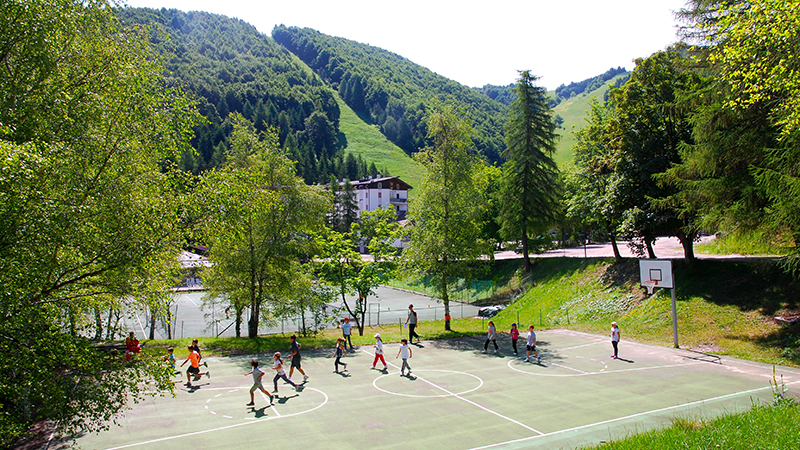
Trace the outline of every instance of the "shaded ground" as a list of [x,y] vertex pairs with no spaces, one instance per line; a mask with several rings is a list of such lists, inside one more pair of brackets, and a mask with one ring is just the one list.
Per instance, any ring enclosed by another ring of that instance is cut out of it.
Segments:
[[[388,371],[372,370],[372,347],[365,347],[344,359],[349,369],[344,375],[334,374],[330,349],[307,353],[302,362],[310,378],[299,392],[279,383],[279,398],[273,406],[257,394],[255,407],[246,407],[251,379],[243,375],[252,356],[265,360],[266,354],[208,360],[212,378],[199,380],[194,390],[176,383],[176,398],[156,398],[137,405],[109,432],[79,437],[78,444],[85,448],[248,448],[262,440],[277,448],[340,448],[344,449],[399,448],[475,449],[480,448],[568,448],[592,444],[669,424],[674,416],[710,417],[747,409],[755,402],[770,401],[772,366],[727,358],[704,358],[702,354],[622,341],[619,360],[609,358],[610,347],[606,337],[563,330],[549,330],[538,333],[542,364],[525,363],[510,354],[510,342],[502,335],[498,354],[481,355],[482,337],[425,342],[413,349],[411,377],[399,377],[396,345],[386,345],[386,355]],[[793,396],[800,393],[800,371],[778,367]],[[65,443],[56,443],[49,448],[64,448]]]

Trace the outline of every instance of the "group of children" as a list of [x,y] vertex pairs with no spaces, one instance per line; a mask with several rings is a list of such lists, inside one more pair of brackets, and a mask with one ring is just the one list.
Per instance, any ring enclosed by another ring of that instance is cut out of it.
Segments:
[[[526,347],[526,355],[525,362],[530,362],[530,354],[532,353],[537,357],[537,362],[541,362],[541,357],[536,350],[536,335],[534,329],[534,325],[529,325]],[[489,343],[492,342],[495,348],[494,353],[497,353],[499,348],[496,341],[496,329],[493,321],[488,321],[488,335],[484,345],[484,349],[481,353],[487,353]],[[510,330],[513,352],[514,356],[518,355],[517,342],[520,334],[516,323],[513,323]]]
[[[259,390],[268,396],[270,404],[273,404],[274,394],[278,394],[278,381],[282,379],[296,390],[300,389],[299,385],[292,381],[291,377],[295,368],[303,375],[303,382],[307,381],[308,376],[301,366],[300,345],[295,335],[290,335],[291,349],[291,364],[288,377],[284,368],[284,363],[280,352],[274,353],[272,369],[276,372],[273,381],[274,389],[271,393],[263,387],[262,379],[265,373],[259,368],[259,361],[255,358],[251,360],[251,370],[243,375],[253,375],[253,384],[250,390],[250,401],[246,406],[254,406],[254,392]],[[188,347],[189,355],[181,365],[182,368],[188,361],[191,365],[187,370],[187,387],[191,387],[192,375],[196,380],[203,375],[210,377],[210,371],[200,373],[200,364],[202,357],[197,339]],[[343,371],[347,371],[347,363],[342,362],[341,358],[347,355],[346,349],[350,332],[350,327],[343,327],[343,337],[337,338],[336,346],[333,353],[334,361],[334,373],[340,373],[339,368],[340,364],[344,367]],[[412,357],[412,352],[407,339],[403,338],[396,357],[403,359],[399,376],[411,376],[411,368],[407,361]],[[536,349],[536,335],[534,325],[529,325],[528,330],[525,362],[530,362],[531,352],[537,359],[537,363],[541,363],[541,357]],[[384,358],[384,351],[381,334],[375,333],[373,370],[379,361],[383,364],[383,370],[387,370],[387,364]],[[496,329],[493,321],[488,321],[488,333],[482,353],[487,353],[489,342],[493,343],[495,348],[494,353],[499,349],[496,340]],[[612,358],[616,359],[618,354],[618,343],[620,339],[620,332],[616,322],[612,322],[612,344],[614,352]],[[513,354],[518,356],[518,349],[517,345],[520,334],[516,323],[512,323],[510,332]],[[171,346],[165,359],[176,374],[180,374],[175,369],[175,358]],[[203,361],[203,366],[207,367],[207,363]]]

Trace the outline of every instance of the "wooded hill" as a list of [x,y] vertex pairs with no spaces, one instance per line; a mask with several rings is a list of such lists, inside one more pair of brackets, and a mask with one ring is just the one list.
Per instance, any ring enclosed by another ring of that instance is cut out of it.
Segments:
[[185,13],[177,10],[136,8],[126,8],[119,11],[121,22],[142,24],[150,28],[152,42],[159,51],[174,82],[193,95],[206,122],[196,127],[192,145],[199,152],[195,157],[187,152],[182,156],[181,167],[196,173],[219,165],[224,160],[228,137],[232,128],[227,119],[229,112],[240,112],[262,132],[267,126],[279,127],[280,140],[293,160],[297,161],[297,171],[308,183],[329,181],[331,174],[356,180],[369,172],[366,162],[353,157],[346,158],[339,135],[340,110],[336,100],[336,93],[306,66],[285,49],[244,21],[204,12]]
[[274,40],[284,46],[306,63],[333,88],[337,89],[343,100],[368,123],[379,125],[384,135],[391,141],[410,154],[425,146],[426,129],[422,121],[429,103],[437,101],[451,102],[462,106],[474,129],[472,138],[478,151],[490,162],[500,161],[504,147],[503,130],[506,114],[506,106],[481,95],[468,87],[441,76],[394,53],[372,46],[341,38],[329,36],[308,28],[277,26],[272,33]]
[[[239,112],[262,130],[271,125],[280,129],[280,141],[296,164],[297,173],[309,183],[328,182],[331,177],[357,179],[378,173],[400,175],[411,162],[395,165],[384,157],[376,159],[362,149],[349,145],[355,136],[352,120],[345,133],[340,128],[341,107],[352,109],[363,122],[354,126],[365,134],[374,133],[373,127],[406,153],[397,153],[396,159],[403,159],[427,145],[424,117],[432,102],[446,102],[461,105],[474,128],[473,140],[477,149],[490,163],[501,162],[504,148],[503,129],[508,105],[513,98],[510,86],[485,86],[480,89],[470,88],[441,76],[396,54],[376,47],[322,34],[312,29],[281,26],[275,28],[271,39],[244,21],[210,13],[146,8],[125,8],[118,12],[123,23],[135,23],[149,27],[153,44],[159,51],[174,82],[193,95],[206,122],[196,127],[192,144],[198,154],[184,153],[180,162],[181,168],[196,173],[218,166],[224,161],[228,138],[232,128],[226,119],[230,112]],[[561,94],[576,98],[603,87],[608,75],[625,69],[612,69],[604,74],[559,88]],[[573,123],[569,122],[561,128],[562,141],[568,140]],[[582,111],[568,113],[581,125]],[[560,145],[559,154],[570,155],[569,150]],[[554,106],[561,97],[554,93]],[[564,163],[567,156],[556,158]]]

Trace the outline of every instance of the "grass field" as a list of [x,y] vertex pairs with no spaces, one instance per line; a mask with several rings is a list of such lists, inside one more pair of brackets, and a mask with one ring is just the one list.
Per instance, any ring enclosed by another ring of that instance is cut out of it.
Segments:
[[555,114],[559,115],[564,119],[563,128],[556,131],[561,137],[557,145],[557,150],[554,159],[559,167],[563,168],[566,165],[572,163],[573,157],[572,147],[576,142],[572,131],[577,131],[583,127],[586,123],[587,112],[590,108],[590,100],[594,99],[601,103],[604,101],[604,96],[611,86],[613,86],[617,79],[627,75],[621,74],[608,81],[604,86],[589,93],[584,93],[563,101],[553,109]]
[[[397,344],[386,344],[387,371],[371,369],[373,347],[365,345],[346,358],[348,372],[336,375],[330,348],[307,352],[302,363],[310,378],[298,392],[280,383],[277,402],[271,407],[266,399],[257,394],[255,407],[248,407],[250,378],[245,376],[251,357],[258,357],[267,368],[269,352],[208,360],[212,376],[195,382],[193,389],[182,386],[186,379],[176,377],[175,398],[156,398],[136,405],[108,432],[78,437],[77,444],[85,448],[247,448],[259,443],[281,448],[427,448],[452,449],[503,448],[569,448],[597,444],[670,425],[677,418],[714,418],[728,413],[749,410],[752,405],[770,401],[772,366],[625,341],[620,344],[620,360],[609,359],[610,346],[606,337],[559,329],[538,332],[538,348],[543,357],[542,364],[526,363],[510,354],[510,344],[506,335],[499,337],[500,352],[481,355],[483,337],[468,337],[426,342],[413,347],[411,378],[398,376]],[[778,367],[791,393],[798,394],[800,371]],[[51,442],[50,448],[63,448],[71,442]]]
[[[379,170],[387,168],[392,176],[398,176],[413,187],[418,187],[423,178],[424,168],[416,162],[401,149],[387,139],[376,126],[367,124],[350,108],[345,104],[337,94],[336,98],[341,112],[340,121],[340,131],[346,135],[347,145],[345,151],[361,156],[368,164],[374,162]],[[410,190],[408,195],[413,197],[414,190]]]

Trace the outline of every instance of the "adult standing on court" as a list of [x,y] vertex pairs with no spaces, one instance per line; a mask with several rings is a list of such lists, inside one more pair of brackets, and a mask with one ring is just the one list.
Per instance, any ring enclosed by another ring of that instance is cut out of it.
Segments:
[[611,335],[611,340],[614,353],[611,357],[614,359],[618,359],[618,344],[620,340],[620,331],[618,326],[616,322],[612,322]]
[[355,350],[352,345],[351,338],[351,328],[352,326],[349,321],[349,318],[345,317],[341,327],[346,344],[350,346],[351,351]]
[[488,346],[491,340],[495,348],[493,353],[497,353],[498,347],[496,340],[496,328],[493,321],[489,321],[488,324],[487,339],[484,345],[484,349],[481,353],[487,353]]
[[532,351],[537,358],[537,363],[541,363],[541,358],[537,351],[535,347],[536,341],[536,335],[534,329],[534,325],[530,325],[527,338],[526,348],[527,352],[526,355],[525,362],[529,362],[529,358]]
[[290,335],[291,346],[290,353],[291,362],[289,374],[289,378],[291,378],[295,367],[303,376],[303,382],[307,381],[308,376],[301,367],[301,357],[299,352],[301,345],[297,341],[296,335]]
[[407,319],[406,323],[409,329],[409,343],[413,343],[413,338],[416,337],[418,344],[420,340],[420,336],[416,333],[415,329],[417,324],[417,314],[413,308],[413,304],[410,304],[408,308],[409,310]]

